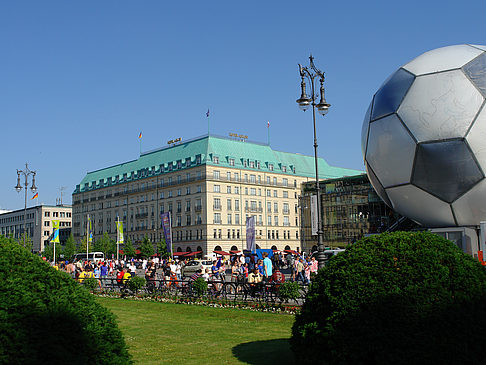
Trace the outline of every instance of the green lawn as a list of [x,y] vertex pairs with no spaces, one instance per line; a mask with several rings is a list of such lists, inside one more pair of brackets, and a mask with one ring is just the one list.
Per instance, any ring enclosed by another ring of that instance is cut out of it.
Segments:
[[233,309],[223,309],[189,305],[139,301],[111,298],[97,298],[98,302],[113,312],[117,317],[119,326],[124,335],[131,354],[136,363],[147,364],[158,364],[162,363],[179,364],[294,364],[293,355],[289,347],[288,341],[295,316],[279,314],[264,313]]

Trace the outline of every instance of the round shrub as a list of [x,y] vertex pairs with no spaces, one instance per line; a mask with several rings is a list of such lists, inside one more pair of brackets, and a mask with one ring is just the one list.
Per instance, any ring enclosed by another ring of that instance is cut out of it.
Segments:
[[199,277],[192,283],[192,287],[193,291],[197,296],[201,296],[205,294],[207,292],[208,286],[207,282],[201,277]]
[[146,285],[146,279],[142,277],[136,276],[132,276],[127,282],[126,284],[127,286],[132,292],[137,293],[140,289]]
[[292,299],[294,300],[300,297],[300,286],[298,282],[292,282],[288,281],[282,283],[278,285],[278,296],[281,301],[287,302]]
[[113,314],[95,302],[94,298],[83,286],[76,282],[66,273],[57,271],[48,264],[19,245],[11,239],[0,236],[0,364],[49,364],[69,362],[79,364],[130,364],[131,360],[121,332],[118,328]]
[[93,277],[89,277],[89,278],[84,279],[82,284],[83,284],[84,287],[91,291],[93,291],[99,287],[98,281],[99,280]]
[[428,232],[396,232],[366,238],[354,244],[344,252],[330,259],[329,264],[319,272],[310,288],[301,312],[297,315],[292,330],[291,346],[298,358],[303,361],[331,364],[441,364],[484,363],[483,345],[478,339],[482,338],[486,324],[486,271],[476,260],[465,254],[448,240]]

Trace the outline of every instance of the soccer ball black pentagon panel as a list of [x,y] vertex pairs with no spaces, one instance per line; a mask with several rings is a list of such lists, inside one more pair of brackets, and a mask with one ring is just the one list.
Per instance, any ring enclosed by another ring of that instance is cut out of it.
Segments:
[[457,225],[479,225],[479,221],[486,220],[486,181],[484,173],[486,169],[486,46],[472,45],[457,45],[437,49],[424,53],[401,67],[388,78],[373,97],[362,127],[362,150],[369,178],[379,196],[398,212],[417,222],[430,227],[443,227]]

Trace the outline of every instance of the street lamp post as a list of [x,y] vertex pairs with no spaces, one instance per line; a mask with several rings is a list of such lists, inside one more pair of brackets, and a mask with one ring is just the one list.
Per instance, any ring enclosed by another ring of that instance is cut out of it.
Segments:
[[[36,192],[37,188],[35,185],[35,179],[36,171],[33,171],[28,168],[28,164],[26,162],[25,166],[25,170],[18,170],[17,168],[17,174],[18,176],[17,181],[17,185],[14,187],[19,194],[23,187],[25,191],[25,198],[23,226],[24,226],[23,230],[24,240],[24,248],[26,244],[26,216],[27,198],[28,182],[28,178],[31,174],[32,176],[32,184],[30,190],[31,188],[32,194]],[[20,179],[20,177],[22,174],[25,178],[25,183],[24,188],[21,184]]]
[[[301,110],[305,111],[312,105],[313,117],[314,147],[315,170],[316,178],[317,212],[317,220],[318,250],[317,259],[319,269],[324,267],[326,258],[324,252],[323,236],[321,214],[321,200],[319,179],[317,149],[316,124],[315,109],[323,116],[327,114],[330,106],[326,101],[325,97],[324,82],[325,79],[324,74],[321,70],[317,69],[314,63],[314,59],[312,55],[309,56],[310,63],[309,67],[304,67],[299,64],[299,68],[301,80],[301,97],[296,100]],[[315,84],[318,79],[320,83],[320,100],[318,104],[316,104],[317,97]],[[310,96],[306,96],[306,86],[305,79],[309,80],[311,87],[311,92]]]

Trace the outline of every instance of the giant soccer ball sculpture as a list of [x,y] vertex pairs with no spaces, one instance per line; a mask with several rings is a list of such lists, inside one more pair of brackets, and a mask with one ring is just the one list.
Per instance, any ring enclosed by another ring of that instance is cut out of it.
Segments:
[[433,50],[425,53],[401,67],[387,79],[374,96],[366,115],[362,129],[362,150],[369,179],[380,197],[397,212],[423,225],[430,227],[464,226],[479,225],[479,221],[486,220],[486,109],[485,105],[486,89],[486,46],[470,45],[458,45]]

